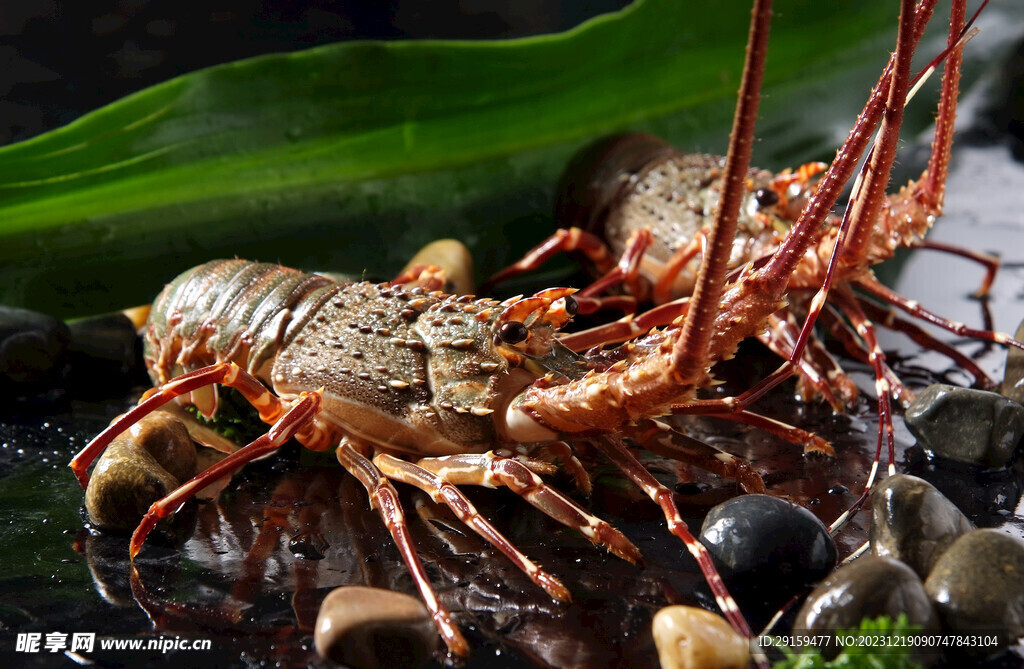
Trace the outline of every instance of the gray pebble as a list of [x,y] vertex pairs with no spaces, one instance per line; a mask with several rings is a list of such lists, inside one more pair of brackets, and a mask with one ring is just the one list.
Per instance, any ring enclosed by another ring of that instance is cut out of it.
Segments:
[[[858,628],[863,618],[876,618],[883,615],[895,619],[902,613],[906,613],[909,624],[921,627],[922,633],[938,633],[939,620],[920,579],[908,566],[895,559],[868,555],[838,569],[813,590],[798,613],[793,630],[808,630],[813,634],[829,634]],[[838,651],[837,645],[833,643],[822,648],[823,652],[829,650]]]
[[379,667],[416,667],[424,663],[433,653],[441,640],[426,608],[418,599],[402,593],[382,589],[358,586],[348,586],[334,589],[322,602],[315,626],[314,640],[317,651],[321,656],[356,669]]
[[[1024,405],[1024,350],[1011,346],[1007,350],[1004,379],[1000,387],[1000,393],[1012,400]],[[1024,341],[1024,321],[1019,326],[1014,336],[1018,341]]]
[[929,456],[936,456],[991,468],[1005,466],[1012,458],[1024,434],[1024,407],[996,393],[941,384],[933,384],[921,392],[905,414],[906,425]]
[[874,555],[898,559],[905,563],[922,578],[926,578],[935,563],[946,549],[960,536],[975,528],[959,509],[928,482],[915,476],[900,474],[888,478],[878,486],[872,496],[872,515],[870,533],[871,548]]
[[[1002,646],[1010,645],[1024,633],[1024,541],[994,529],[979,529],[966,534],[953,543],[937,562],[925,583],[925,587],[948,631],[955,633],[975,632],[998,635]],[[986,652],[991,653],[994,649],[987,647]]]

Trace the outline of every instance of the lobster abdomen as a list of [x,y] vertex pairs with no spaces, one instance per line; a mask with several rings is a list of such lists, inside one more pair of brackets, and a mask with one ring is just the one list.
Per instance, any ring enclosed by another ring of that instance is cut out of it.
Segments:
[[148,371],[155,384],[164,383],[178,375],[218,362],[233,362],[265,381],[269,381],[269,369],[276,352],[285,346],[304,324],[340,286],[328,278],[272,264],[264,264],[235,259],[212,261],[184,272],[167,285],[154,302],[144,336],[144,353]]

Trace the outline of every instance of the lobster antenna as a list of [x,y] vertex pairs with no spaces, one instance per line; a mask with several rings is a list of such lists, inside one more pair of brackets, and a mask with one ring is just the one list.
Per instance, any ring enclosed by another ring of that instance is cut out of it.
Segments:
[[755,0],[754,4],[739,95],[731,132],[719,205],[714,224],[708,238],[708,245],[697,277],[690,308],[687,314],[681,334],[674,347],[672,364],[673,374],[676,379],[692,378],[703,371],[707,364],[707,355],[713,332],[713,323],[718,311],[738,222],[739,210],[746,192],[745,180],[749,169],[766,58],[771,14],[771,0]]

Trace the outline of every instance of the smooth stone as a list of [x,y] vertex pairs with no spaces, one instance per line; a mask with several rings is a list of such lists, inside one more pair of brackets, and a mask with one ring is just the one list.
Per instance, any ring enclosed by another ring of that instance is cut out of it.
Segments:
[[127,432],[135,443],[147,451],[160,465],[180,482],[185,482],[195,476],[197,469],[197,450],[185,424],[180,419],[169,413],[155,410],[128,428]]
[[423,603],[411,596],[388,590],[359,586],[346,586],[334,590],[323,600],[317,617],[314,634],[315,647],[322,657],[358,669],[378,667],[416,667],[427,661],[437,648],[440,638]]
[[463,243],[454,239],[440,239],[426,245],[418,251],[403,269],[402,274],[417,266],[432,265],[439,267],[444,271],[446,279],[445,291],[462,295],[474,293],[474,267],[471,253]]
[[1003,467],[1012,459],[1024,433],[1024,407],[996,393],[941,384],[933,384],[921,392],[905,413],[905,420],[908,428],[929,456],[946,458],[987,467]]
[[927,481],[911,475],[899,474],[888,478],[877,487],[872,495],[872,514],[870,537],[872,552],[877,556],[894,558],[908,565],[922,578],[926,578],[941,555],[958,537],[974,529],[973,524],[956,506]]
[[14,398],[33,397],[65,388],[68,371],[68,328],[64,323],[44,314],[28,310],[4,306],[0,306],[0,397]]
[[[1007,356],[1005,366],[1004,379],[1000,387],[1000,393],[1017,403],[1024,404],[1024,350],[1011,346],[1007,348]],[[1014,335],[1014,339],[1024,342],[1024,321],[1022,321]]]
[[[1001,647],[1009,645],[1024,634],[1024,541],[994,529],[978,529],[958,538],[939,559],[925,583],[925,587],[948,631],[954,633],[969,633],[998,634]],[[977,649],[990,654],[996,649]]]
[[[921,627],[921,633],[937,633],[940,628],[939,619],[920,578],[910,567],[895,559],[868,555],[860,558],[838,569],[815,588],[802,606],[793,625],[793,629],[816,635],[834,634],[838,632],[857,629],[864,618],[875,618],[885,615],[895,620],[901,613],[906,613],[909,624]],[[820,649],[828,657],[838,654],[838,644],[832,643]]]
[[164,497],[180,485],[194,476],[197,468],[197,456],[196,449],[183,423],[172,415],[158,411],[144,417],[120,435],[109,445],[96,465],[86,491],[86,507],[92,522],[103,529],[124,530],[134,529],[153,503]]
[[677,605],[663,608],[655,614],[652,625],[653,636],[658,652],[661,669],[746,669],[750,659],[749,642],[735,632],[724,618],[703,609],[687,606]]
[[152,504],[165,496],[178,487],[180,482],[163,468],[151,455],[128,438],[121,436],[111,443],[95,467],[86,490],[86,506],[91,522],[101,528],[111,530],[132,530],[137,526]]
[[722,576],[737,588],[753,587],[764,590],[789,591],[816,583],[829,574],[837,563],[837,549],[825,526],[814,514],[802,507],[780,498],[758,494],[747,494],[727,501],[713,508],[706,517],[701,529],[700,538],[714,559]]
[[79,320],[69,323],[72,379],[77,396],[92,397],[123,393],[135,385],[144,383],[145,372],[142,354],[142,343],[136,327],[129,317],[120,313]]

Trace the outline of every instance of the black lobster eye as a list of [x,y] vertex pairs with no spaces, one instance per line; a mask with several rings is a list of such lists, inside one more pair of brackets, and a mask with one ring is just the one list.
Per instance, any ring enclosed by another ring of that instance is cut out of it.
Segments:
[[564,298],[565,304],[565,311],[570,317],[574,317],[578,312],[578,304],[577,299],[570,295]]
[[779,201],[779,195],[774,190],[763,188],[755,192],[755,198],[759,206],[764,207],[768,207],[777,204]]
[[511,344],[515,344],[524,341],[529,335],[529,331],[523,323],[514,321],[510,321],[502,324],[498,330],[498,336],[504,343]]

